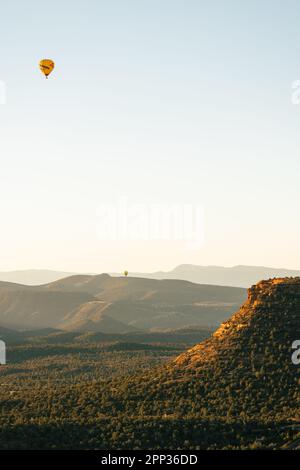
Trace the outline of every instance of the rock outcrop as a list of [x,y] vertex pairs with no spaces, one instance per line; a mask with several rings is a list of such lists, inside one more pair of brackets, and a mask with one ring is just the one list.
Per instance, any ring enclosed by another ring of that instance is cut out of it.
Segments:
[[247,359],[252,362],[252,366],[263,366],[267,358],[262,355],[264,351],[278,352],[278,360],[283,359],[282,355],[284,351],[286,364],[291,365],[291,345],[294,340],[300,339],[300,277],[295,278],[277,278],[259,282],[248,290],[248,298],[237,313],[233,314],[229,320],[222,323],[221,325],[209,339],[180,355],[175,361],[176,365],[187,367],[202,366],[206,363],[210,364],[213,359],[224,363],[230,353],[236,359],[240,358],[243,362]]

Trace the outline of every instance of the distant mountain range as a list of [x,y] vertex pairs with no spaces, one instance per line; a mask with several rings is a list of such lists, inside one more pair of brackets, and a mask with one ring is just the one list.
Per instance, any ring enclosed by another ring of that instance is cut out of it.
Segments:
[[[159,280],[166,279],[179,279],[201,284],[206,284],[247,288],[263,279],[267,279],[277,277],[295,277],[300,276],[300,270],[292,270],[281,268],[273,268],[261,266],[244,266],[242,265],[230,267],[214,266],[201,266],[197,265],[183,264],[168,272],[161,271],[150,273],[129,272],[130,276],[141,278],[155,279]],[[68,276],[77,274],[59,271],[43,270],[25,270],[23,271],[0,272],[0,281],[5,281],[35,286],[50,283]],[[114,276],[120,276],[120,273],[116,274],[110,273]]]
[[183,264],[168,272],[161,271],[153,273],[133,273],[132,275],[139,277],[145,277],[153,279],[181,279],[196,283],[248,288],[254,284],[264,279],[268,279],[278,277],[295,277],[300,276],[300,270],[290,270],[282,268],[273,268],[261,266],[246,266],[240,265],[231,267],[213,266],[203,266],[187,264]]
[[129,277],[113,277],[106,274],[100,275],[80,275],[72,276],[40,286],[30,286],[0,281],[0,326],[13,329],[30,329],[51,328],[70,331],[114,333],[125,333],[143,330],[184,328],[194,326],[209,328],[217,326],[238,308],[246,296],[246,290],[241,288],[218,286],[201,285],[179,280],[158,280]]
[[22,270],[14,271],[0,272],[0,281],[4,281],[28,285],[35,285],[33,286],[49,283],[68,276],[74,275],[75,273],[66,272],[60,271],[46,270],[33,269],[29,270]]

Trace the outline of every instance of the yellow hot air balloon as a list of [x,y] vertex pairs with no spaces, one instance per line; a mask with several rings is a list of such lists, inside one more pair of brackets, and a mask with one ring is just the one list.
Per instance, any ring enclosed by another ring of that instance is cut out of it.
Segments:
[[44,77],[48,78],[48,76],[53,70],[55,66],[54,62],[52,60],[48,59],[44,59],[40,61],[39,65],[41,72],[46,76]]
[[126,269],[123,273],[125,277],[127,277],[129,273],[128,272]]

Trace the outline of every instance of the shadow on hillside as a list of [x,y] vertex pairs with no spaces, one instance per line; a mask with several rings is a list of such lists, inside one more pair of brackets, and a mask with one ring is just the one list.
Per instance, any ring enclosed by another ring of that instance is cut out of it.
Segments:
[[146,450],[171,449],[181,450],[224,449],[250,449],[281,448],[291,437],[294,432],[282,429],[287,423],[274,424],[257,422],[241,423],[227,423],[219,421],[210,421],[146,418],[148,419],[118,418],[102,418],[95,420],[91,417],[90,424],[78,424],[71,421],[72,417],[70,415],[70,422],[54,422],[50,424],[20,424],[2,427],[0,435],[0,450],[25,449],[140,449]]

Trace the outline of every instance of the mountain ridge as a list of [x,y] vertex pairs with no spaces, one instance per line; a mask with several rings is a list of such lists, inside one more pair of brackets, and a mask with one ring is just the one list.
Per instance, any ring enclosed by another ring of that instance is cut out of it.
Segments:
[[173,270],[167,272],[159,271],[155,273],[137,273],[136,276],[145,277],[156,279],[178,279],[187,280],[191,282],[203,284],[222,285],[248,288],[263,279],[290,277],[296,277],[300,276],[300,270],[294,270],[282,268],[278,268],[259,266],[238,265],[230,267],[218,266],[206,266],[187,264],[177,265]]
[[[261,314],[271,305],[273,310],[279,296],[281,289],[288,290],[290,296],[291,292],[297,298],[299,297],[298,306],[300,302],[300,277],[295,278],[275,278],[261,281],[255,285],[248,289],[248,296],[246,301],[237,312],[232,315],[227,321],[223,322],[210,338],[181,355],[175,360],[175,364],[182,365],[190,362],[190,366],[202,360],[207,361],[209,356],[208,351],[212,345],[218,350],[221,345],[223,340],[228,340],[228,336],[234,335],[236,340],[243,333],[245,329],[251,329],[253,321],[257,321],[256,315]],[[295,311],[295,315],[289,314],[293,322],[291,327],[300,333],[299,315]]]
[[73,331],[78,328],[82,331],[125,332],[155,328],[177,328],[188,327],[192,325],[210,327],[216,326],[244,300],[246,292],[240,288],[194,284],[188,281],[172,280],[157,280],[128,277],[113,277],[106,274],[99,275],[75,275],[40,286],[30,286],[0,282],[0,325],[9,328],[55,328]]
[[177,417],[191,413],[199,419],[206,417],[240,421],[257,420],[282,422],[300,419],[300,396],[299,392],[300,370],[292,362],[292,342],[300,337],[300,277],[294,278],[272,279],[258,283],[248,290],[248,298],[238,311],[227,320],[208,338],[181,354],[158,372],[151,373],[142,383],[130,385],[131,396],[143,401],[143,407],[146,415],[154,413],[169,413],[170,408]]
[[[129,276],[152,279],[174,279],[185,280],[196,283],[205,284],[220,285],[247,288],[263,279],[285,277],[295,277],[300,276],[300,270],[283,268],[278,268],[263,266],[238,265],[229,267],[213,265],[180,264],[170,271],[159,271],[147,273],[137,272],[131,272]],[[88,276],[96,274],[69,273],[62,271],[57,271],[38,269],[27,270],[4,272],[0,272],[0,281],[6,281],[35,286],[38,285],[48,284],[64,278],[76,275]],[[120,273],[109,273],[113,276],[120,276]]]

